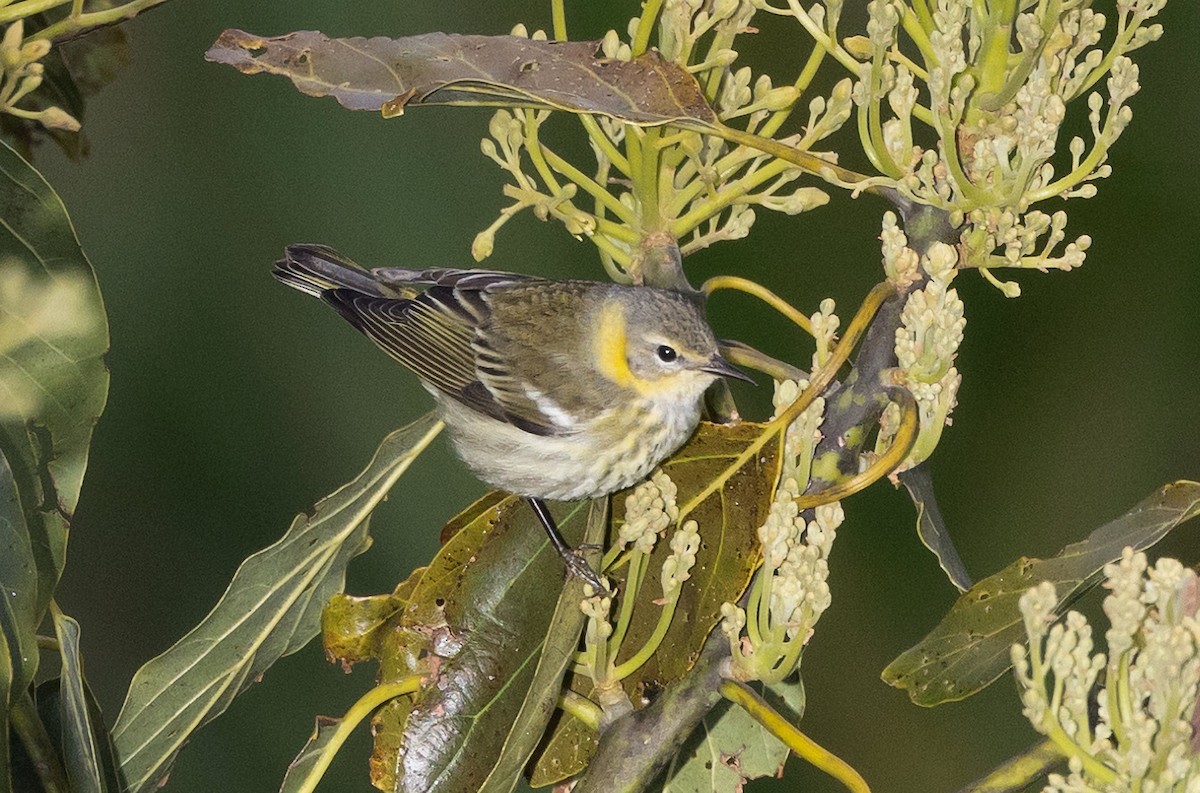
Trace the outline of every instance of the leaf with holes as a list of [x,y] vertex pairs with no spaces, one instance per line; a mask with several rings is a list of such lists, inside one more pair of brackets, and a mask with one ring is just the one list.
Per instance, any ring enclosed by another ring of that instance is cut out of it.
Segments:
[[997,573],[981,581],[962,595],[942,620],[924,639],[893,661],[883,672],[883,679],[894,687],[905,689],[915,704],[930,706],[960,700],[979,692],[1010,668],[1010,647],[1025,638],[1018,601],[1025,592],[1046,580],[1056,585],[1060,613],[1092,586],[1105,565],[1120,558],[1125,546],[1140,550],[1150,547],[1181,523],[1200,513],[1200,483],[1181,481],[1163,487],[1123,515],[1097,529],[1083,541],[1067,546],[1056,556],[1046,559],[1022,558]]
[[[76,506],[87,460],[93,428],[105,405],[109,376],[102,358],[108,347],[108,329],[103,303],[92,267],[80,248],[62,202],[42,176],[6,144],[0,143],[0,298],[0,444],[12,472],[35,565],[36,581],[27,593],[33,597],[29,612],[36,626],[44,616],[64,563],[68,526]],[[30,669],[36,670],[36,656],[32,657]]]
[[[708,714],[667,771],[663,793],[708,793],[712,791],[742,791],[747,780],[779,776],[791,750],[739,706],[727,703]],[[754,686],[773,708],[792,724],[799,724],[806,700],[803,684],[798,676],[793,680],[769,687],[758,684]]]
[[[581,617],[554,624],[568,599],[577,613],[581,591],[576,580],[563,590],[564,567],[526,504],[515,496],[487,496],[453,521],[460,526],[413,586],[403,615],[382,646],[381,683],[420,672],[429,680],[410,702],[387,707],[375,720],[376,742],[373,783],[385,790],[412,791],[503,790],[512,789],[524,764],[514,743],[541,735],[560,690],[562,671],[573,650],[582,622]],[[588,510],[586,502],[551,506],[565,536],[578,542]],[[504,758],[504,779],[494,771]]]
[[705,126],[718,122],[691,73],[651,51],[629,62],[599,56],[599,42],[539,41],[515,36],[482,36],[435,33],[399,38],[330,38],[318,32],[302,31],[271,38],[233,29],[224,31],[206,54],[208,60],[228,64],[247,74],[266,73],[287,76],[300,91],[311,96],[331,96],[348,109],[382,111],[386,117],[397,115],[410,106],[430,104],[541,107],[571,112],[603,115],[636,125],[653,126],[691,121]]

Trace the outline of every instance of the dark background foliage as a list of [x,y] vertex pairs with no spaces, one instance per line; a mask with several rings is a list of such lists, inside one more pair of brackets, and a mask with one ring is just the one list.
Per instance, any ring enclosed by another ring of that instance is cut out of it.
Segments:
[[[209,610],[242,558],[279,537],[295,514],[358,473],[386,432],[428,410],[429,399],[413,380],[328,311],[272,281],[268,268],[287,242],[324,242],[369,265],[470,266],[469,242],[502,205],[500,172],[477,152],[489,110],[418,109],[390,122],[299,95],[282,79],[247,78],[201,59],[206,48],[226,26],[267,34],[316,28],[333,35],[403,35],[435,30],[503,34],[517,21],[549,27],[548,2],[247,2],[169,3],[127,26],[135,61],[92,105],[85,121],[93,154],[77,165],[46,149],[36,160],[63,196],[104,288],[112,327],[112,396],[98,428],[59,603],[81,621],[89,677],[111,721],[135,668],[168,646]],[[1164,11],[1165,39],[1137,54],[1144,92],[1132,101],[1136,119],[1111,156],[1115,171],[1095,200],[1071,202],[1069,230],[1094,236],[1087,264],[1076,273],[1021,274],[1025,297],[1009,301],[971,272],[955,282],[968,306],[960,405],[932,463],[944,513],[971,572],[980,578],[1021,555],[1049,555],[1174,478],[1200,478],[1200,432],[1195,397],[1200,380],[1200,278],[1194,174],[1200,143],[1200,8],[1177,0]],[[953,790],[1033,740],[1009,678],[967,702],[924,711],[878,680],[883,665],[930,629],[955,595],[913,532],[913,511],[904,495],[882,484],[851,500],[833,559],[833,601],[803,662],[809,705],[803,728],[860,769],[878,793]],[[347,678],[312,645],[274,669],[183,752],[168,791],[273,791],[320,713],[340,714],[370,682],[368,669]],[[761,215],[751,238],[698,253],[686,263],[693,282],[724,271],[756,278],[810,312],[824,295],[837,298],[844,319],[879,276],[879,202],[836,195],[831,207],[795,218]],[[483,491],[440,442],[403,479],[374,522],[375,547],[350,568],[349,590],[359,594],[385,591],[435,552],[439,525]],[[604,277],[591,247],[525,215],[502,230],[489,266],[560,276]],[[711,313],[719,332],[804,361],[809,351],[785,323],[737,295],[721,297]],[[768,25],[746,58],[789,80],[807,50],[794,49],[799,26]],[[623,27],[635,3],[567,3],[573,36],[598,36],[609,26]],[[342,752],[321,791],[366,791],[365,738]],[[834,784],[792,760],[784,787],[835,791]],[[1200,554],[1187,526],[1164,548],[1192,563]],[[770,389],[738,391],[747,413],[762,412]]]

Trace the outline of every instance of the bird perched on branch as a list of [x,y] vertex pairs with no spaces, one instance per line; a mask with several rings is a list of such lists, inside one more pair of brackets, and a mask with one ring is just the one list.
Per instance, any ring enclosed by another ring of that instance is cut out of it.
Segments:
[[636,483],[687,440],[699,421],[703,393],[719,376],[750,380],[720,355],[717,341],[695,296],[679,291],[572,280],[558,281],[511,273],[478,270],[377,268],[368,272],[323,245],[291,245],[273,271],[278,280],[323,300],[388,354],[413,372],[436,400],[458,455],[481,480],[495,487],[527,498],[567,566],[584,577],[598,592],[603,588],[596,574],[563,540],[543,500],[572,500],[606,495]]

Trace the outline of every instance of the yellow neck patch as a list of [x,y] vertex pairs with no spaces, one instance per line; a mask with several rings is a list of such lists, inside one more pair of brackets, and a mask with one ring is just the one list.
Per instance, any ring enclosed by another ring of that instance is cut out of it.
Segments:
[[602,375],[618,386],[633,389],[643,396],[651,396],[667,391],[670,377],[657,380],[648,380],[639,377],[632,372],[628,363],[628,348],[627,325],[622,307],[617,301],[610,301],[600,310],[599,321],[594,343],[594,354],[597,367]]
[[630,370],[627,359],[627,338],[625,317],[621,305],[614,301],[609,301],[601,308],[594,344],[594,354],[597,367],[602,375],[619,386],[632,387],[637,379]]

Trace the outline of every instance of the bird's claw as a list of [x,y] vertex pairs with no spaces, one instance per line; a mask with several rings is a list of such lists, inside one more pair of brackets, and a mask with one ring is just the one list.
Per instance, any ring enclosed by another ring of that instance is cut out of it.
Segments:
[[592,588],[594,594],[604,597],[612,597],[612,593],[599,575],[586,560],[583,555],[584,545],[565,556],[566,567],[575,575]]

